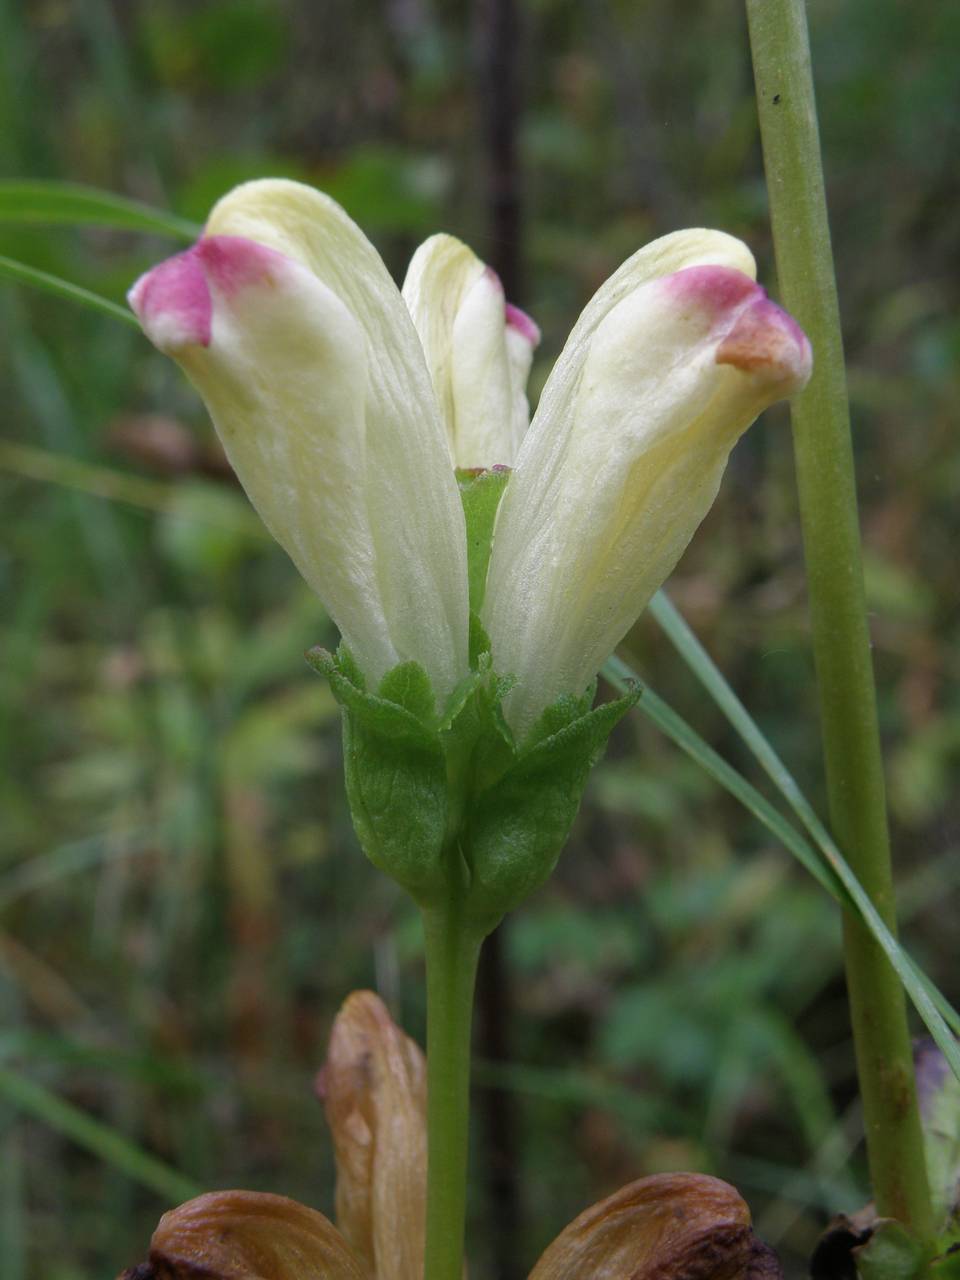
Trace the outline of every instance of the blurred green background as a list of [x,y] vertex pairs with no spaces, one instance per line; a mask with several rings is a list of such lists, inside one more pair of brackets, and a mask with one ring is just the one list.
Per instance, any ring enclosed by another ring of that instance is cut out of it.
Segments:
[[[0,1255],[4,1280],[94,1280],[137,1261],[174,1190],[71,1131],[72,1120],[17,1092],[16,1080],[38,1083],[123,1137],[200,1188],[242,1186],[286,1193],[332,1213],[331,1149],[311,1085],[335,1010],[349,989],[375,985],[412,1033],[423,1038],[422,950],[416,912],[358,853],[342,794],[338,716],[326,687],[301,661],[304,648],[335,639],[318,603],[262,533],[215,451],[203,410],[181,375],[132,330],[52,298],[1,288],[0,689]],[[514,252],[518,298],[545,331],[532,382],[535,396],[580,307],[611,270],[644,241],[680,226],[715,225],[749,240],[767,283],[774,283],[744,16],[726,0],[528,0],[520,5],[520,107],[511,110],[523,211],[507,250],[496,227],[489,127],[500,88],[489,74],[490,4],[456,0],[0,0],[0,170],[5,177],[62,178],[101,186],[199,220],[221,192],[248,176],[293,175],[330,191],[362,225],[399,278],[416,243],[445,228],[491,258]],[[507,924],[500,978],[487,986],[477,1074],[471,1243],[473,1277],[514,1280],[579,1209],[633,1177],[663,1169],[702,1169],[735,1181],[795,1276],[830,1214],[867,1196],[835,909],[754,822],[636,714],[618,730],[555,877]],[[960,698],[957,594],[960,197],[960,9],[930,0],[812,0],[809,8],[850,374],[874,638],[905,934],[924,966],[956,1001]],[[717,504],[670,584],[672,595],[822,811],[822,785],[788,422],[777,409],[738,446]],[[0,251],[119,299],[138,272],[177,247],[156,237],[93,230],[0,228]],[[649,619],[640,621],[626,649],[641,671],[737,766],[755,774],[743,750]]]

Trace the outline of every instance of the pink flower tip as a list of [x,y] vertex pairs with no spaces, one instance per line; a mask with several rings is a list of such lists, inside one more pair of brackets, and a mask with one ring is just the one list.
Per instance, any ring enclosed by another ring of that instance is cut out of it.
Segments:
[[288,260],[281,254],[261,244],[242,237],[224,236],[206,236],[195,247],[209,284],[225,297],[231,297],[248,287],[273,283]]
[[534,348],[539,345],[541,338],[541,331],[532,318],[519,308],[508,302],[505,307],[505,313],[506,325],[521,334]]
[[129,304],[137,316],[147,336],[161,351],[175,356],[191,346],[209,347],[212,338],[214,298],[228,300],[234,298],[243,290],[252,286],[273,285],[282,273],[288,261],[283,255],[258,243],[241,237],[213,236],[203,238],[191,248],[161,263],[138,279],[127,295]]
[[208,347],[211,338],[213,305],[203,268],[198,256],[198,246],[194,247],[161,263],[138,279],[127,295],[129,305],[137,316],[146,335],[161,351],[173,355],[190,346]]

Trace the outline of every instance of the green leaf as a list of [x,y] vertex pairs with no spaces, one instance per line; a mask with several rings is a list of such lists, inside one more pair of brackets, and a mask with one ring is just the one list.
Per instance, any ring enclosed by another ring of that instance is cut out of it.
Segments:
[[[668,597],[661,590],[651,602],[650,611],[669,639],[744,741],[808,831],[817,848],[813,848],[743,779],[714,753],[727,775],[725,779],[713,774],[772,830],[771,815],[780,828],[774,831],[823,886],[845,906],[858,912],[884,947],[917,1010],[946,1057],[954,1074],[960,1079],[960,1051],[947,1030],[947,1024],[960,1035],[960,1015],[888,931],[830,835],[794,779],[767,739]],[[629,667],[621,663],[617,669],[621,676],[635,677]],[[711,751],[688,726],[684,726],[707,751]],[[888,937],[886,945],[879,936],[875,925]],[[873,915],[874,924],[863,915],[864,909]],[[652,704],[646,701],[642,707],[649,715]],[[757,810],[757,799],[765,809],[765,816]],[[785,827],[793,836],[784,839]]]
[[949,1249],[941,1256],[935,1259],[929,1269],[929,1280],[960,1280],[960,1244],[956,1244]]
[[178,1203],[198,1195],[200,1190],[185,1176],[144,1151],[116,1130],[106,1125],[26,1076],[4,1066],[0,1068],[0,1098],[84,1148],[169,1202]]
[[456,475],[466,523],[468,559],[469,607],[474,614],[479,615],[485,594],[486,578],[492,544],[493,529],[497,510],[510,475],[510,470],[504,466],[486,470],[457,470]]
[[900,1223],[893,1219],[880,1219],[866,1244],[854,1250],[858,1274],[862,1280],[911,1280],[924,1272],[928,1256],[925,1246]]
[[624,697],[571,719],[571,700],[563,700],[563,706],[552,708],[548,715],[559,728],[524,751],[495,784],[473,796],[462,833],[462,849],[471,875],[467,909],[473,922],[488,931],[547,878],[555,866],[575,819],[589,772],[602,754],[612,728],[635,702],[640,692],[632,691]]
[[185,241],[194,241],[202,232],[202,227],[172,214],[109,192],[76,184],[52,181],[1,180],[0,185],[0,221],[25,224],[63,224],[77,226],[90,225],[172,236]]
[[138,321],[131,311],[82,287],[4,256],[0,256],[0,277],[51,293],[99,312],[133,327],[139,329]]

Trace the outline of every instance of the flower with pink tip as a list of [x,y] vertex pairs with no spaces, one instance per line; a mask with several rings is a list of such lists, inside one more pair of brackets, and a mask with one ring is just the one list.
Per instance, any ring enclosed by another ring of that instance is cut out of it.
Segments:
[[441,704],[470,668],[466,530],[453,468],[513,468],[497,517],[481,613],[496,671],[516,677],[503,709],[519,741],[558,696],[580,694],[673,567],[715,498],[731,446],[766,406],[803,388],[810,371],[810,345],[795,323],[755,285],[753,257],[741,242],[718,231],[692,230],[670,234],[638,251],[603,285],[581,315],[546,384],[530,427],[525,386],[539,332],[531,319],[506,302],[498,277],[452,236],[434,236],[415,252],[401,295],[368,239],[332,200],[301,184],[269,179],[240,186],[217,204],[199,243],[140,278],[129,299],[148,337],[180,363],[203,397],[235,470],[262,518],[322,599],[372,688],[398,663],[414,659],[427,671]]

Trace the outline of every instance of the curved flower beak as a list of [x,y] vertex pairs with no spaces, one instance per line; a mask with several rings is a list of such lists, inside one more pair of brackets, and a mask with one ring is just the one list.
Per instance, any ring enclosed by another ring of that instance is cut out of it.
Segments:
[[320,596],[366,677],[376,681],[399,662],[414,658],[425,667],[441,700],[467,670],[467,578],[463,515],[445,444],[444,430],[417,335],[399,292],[374,248],[337,204],[313,189],[287,181],[265,180],[238,187],[215,206],[199,244],[152,270],[135,284],[128,298],[148,337],[180,363],[206,403],[233,467],[267,526]]
[[449,449],[456,468],[485,468],[513,464],[530,420],[526,386],[534,351],[540,340],[539,329],[527,315],[506,301],[499,277],[464,244],[450,235],[434,235],[418,248],[409,266],[402,292],[421,340],[435,390],[445,420]]
[[754,284],[754,263],[745,245],[719,232],[687,231],[663,238],[637,253],[600,289],[581,317],[547,383],[498,513],[482,615],[498,668],[518,678],[503,706],[516,736],[526,735],[546,707],[563,694],[580,695],[674,566],[715,498],[731,447],[764,407],[803,388],[812,366],[809,343],[793,321]]
[[370,991],[357,991],[346,1000],[335,1021],[319,1085],[334,1142],[337,1168],[336,1213],[340,1230],[377,1280],[420,1280],[423,1268],[427,1165],[426,1126],[426,1060],[420,1048],[393,1022],[383,1002]]

